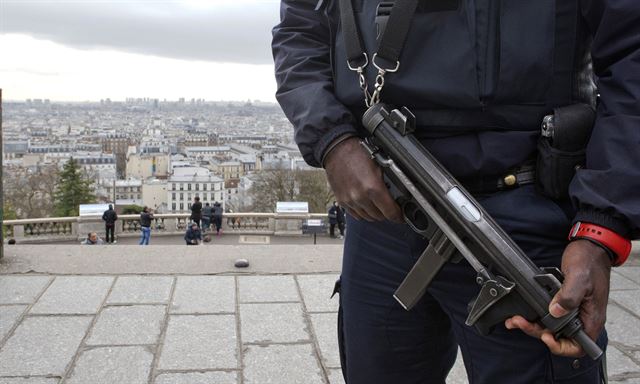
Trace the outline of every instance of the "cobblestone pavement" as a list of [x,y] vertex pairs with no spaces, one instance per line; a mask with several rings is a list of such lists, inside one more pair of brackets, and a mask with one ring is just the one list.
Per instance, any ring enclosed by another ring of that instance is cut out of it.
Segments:
[[[198,384],[203,383],[238,384],[269,383],[332,384],[343,383],[335,332],[337,301],[328,299],[338,273],[308,273],[304,274],[268,275],[105,275],[0,274],[0,384],[90,384],[113,383]],[[608,318],[610,345],[608,352],[609,375],[613,383],[640,383],[640,266],[629,266],[614,270]],[[449,377],[449,384],[467,383],[460,359]]]

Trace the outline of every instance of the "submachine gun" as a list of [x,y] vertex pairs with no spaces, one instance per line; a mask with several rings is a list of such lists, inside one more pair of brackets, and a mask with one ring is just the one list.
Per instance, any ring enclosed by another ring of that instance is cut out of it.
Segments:
[[490,333],[494,326],[514,315],[521,315],[528,320],[537,322],[553,332],[556,337],[573,338],[594,361],[602,355],[602,350],[584,331],[576,310],[561,318],[554,318],[547,309],[554,294],[560,289],[563,276],[557,268],[538,268],[481,206],[414,137],[415,117],[407,108],[395,109],[381,103],[369,108],[363,116],[363,124],[370,135],[362,144],[372,157],[382,168],[392,193],[402,209],[405,220],[414,231],[429,239],[429,244],[394,294],[395,299],[407,310],[411,309],[421,298],[432,280],[445,263],[461,255],[477,273],[476,281],[482,289],[470,305],[466,325],[476,327],[482,335]]

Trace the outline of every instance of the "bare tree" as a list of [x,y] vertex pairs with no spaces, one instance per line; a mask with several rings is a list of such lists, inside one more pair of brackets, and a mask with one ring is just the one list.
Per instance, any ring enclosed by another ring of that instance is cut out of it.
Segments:
[[307,201],[309,204],[309,210],[313,213],[322,213],[326,212],[327,206],[334,200],[334,195],[327,180],[325,170],[295,170],[295,176],[297,187],[297,194],[296,199],[299,201]]
[[53,197],[58,173],[58,169],[54,166],[43,166],[34,171],[28,169],[12,170],[3,181],[3,186],[5,194],[5,200],[15,211],[19,218],[27,218],[50,217],[53,213],[54,208]]
[[309,203],[310,212],[325,212],[327,205],[333,200],[333,194],[330,188],[324,170],[303,170],[275,169],[260,172],[253,185],[250,192],[254,203],[254,210],[261,212],[273,212],[278,201],[305,201]]
[[274,212],[277,201],[294,201],[296,193],[295,177],[293,171],[286,169],[274,169],[260,172],[251,189],[251,193],[254,204],[254,209],[258,212]]

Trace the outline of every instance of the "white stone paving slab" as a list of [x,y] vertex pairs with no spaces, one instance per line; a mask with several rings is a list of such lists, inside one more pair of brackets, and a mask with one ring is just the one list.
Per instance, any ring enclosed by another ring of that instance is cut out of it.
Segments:
[[171,315],[169,321],[164,343],[158,365],[158,369],[165,370],[175,369],[177,370],[234,369],[238,368],[237,355],[237,341],[235,315]]
[[628,278],[623,275],[616,272],[614,269],[611,274],[611,278],[610,287],[611,291],[619,290],[640,289],[640,285],[636,283],[632,280]]
[[628,357],[616,348],[610,345],[607,349],[607,371],[609,376],[614,376],[632,372],[636,372],[640,371],[640,367],[636,364]]
[[22,322],[0,351],[0,376],[58,375],[62,375],[70,362],[87,331],[93,318],[85,316],[52,317],[28,317]]
[[640,314],[640,290],[626,290],[624,291],[614,291],[610,292],[610,300],[615,300],[619,304],[624,307],[632,311],[637,314]]
[[235,281],[233,276],[179,276],[177,281],[171,309],[171,313],[235,313]]
[[4,338],[15,324],[24,311],[28,306],[24,305],[19,306],[17,305],[12,305],[10,306],[0,306],[0,340]]
[[314,333],[318,342],[323,363],[327,367],[334,368],[338,368],[341,366],[337,334],[337,313],[323,313],[321,314],[310,314],[312,324],[314,329]]
[[310,340],[310,336],[306,329],[301,304],[297,303],[274,303],[270,304],[262,303],[256,304],[240,304],[240,311],[241,333],[243,343],[265,343],[294,342]]
[[318,363],[314,356],[311,344],[297,344],[290,345],[249,346],[245,348],[244,360],[244,384],[323,384],[324,382]]
[[136,306],[112,306],[104,308],[100,314],[88,340],[86,344],[93,345],[117,345],[140,344],[156,344],[160,335],[166,312],[166,307],[159,305],[140,305]]
[[293,276],[242,276],[238,278],[239,284],[239,299],[241,303],[252,302],[271,302],[298,301],[300,300]]
[[636,349],[640,348],[640,332],[637,331],[640,329],[640,320],[633,316],[614,304],[609,304],[607,310],[607,317],[606,328],[608,332],[608,336],[610,340],[618,342],[626,346],[636,348]]
[[627,267],[615,268],[615,272],[620,274],[637,283],[640,284],[640,267]]
[[341,369],[329,369],[328,372],[329,383],[332,384],[345,384],[344,377],[342,373]]
[[467,375],[461,353],[460,349],[458,349],[457,356],[455,363],[450,372],[446,380],[446,384],[468,384],[468,380]]
[[0,378],[0,384],[57,384],[60,380],[53,378]]
[[298,281],[306,307],[308,312],[338,312],[339,298],[337,293],[332,299],[331,297],[335,283],[338,278],[338,275],[300,275],[296,277]]
[[171,291],[173,281],[173,277],[169,276],[120,276],[115,283],[113,288],[106,302],[110,304],[116,303],[141,304],[168,303]]
[[164,373],[157,376],[153,384],[233,384],[237,383],[237,372],[210,372],[180,373]]
[[78,360],[70,376],[66,383],[71,384],[144,384],[148,383],[153,355],[151,351],[145,347],[138,346],[136,347],[102,347],[83,351]]
[[58,276],[45,292],[35,305],[31,309],[30,313],[41,314],[92,314],[97,313],[113,282],[113,277],[75,276]]
[[0,304],[30,304],[34,302],[37,297],[44,289],[52,278],[48,276],[0,276]]

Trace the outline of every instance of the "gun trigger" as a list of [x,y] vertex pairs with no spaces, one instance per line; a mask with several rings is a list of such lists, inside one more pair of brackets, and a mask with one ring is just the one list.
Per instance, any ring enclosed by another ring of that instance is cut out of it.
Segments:
[[465,324],[469,326],[474,325],[490,308],[504,297],[511,292],[511,290],[515,287],[515,283],[509,281],[501,276],[497,276],[495,279],[489,280],[484,283],[481,290],[473,304]]

